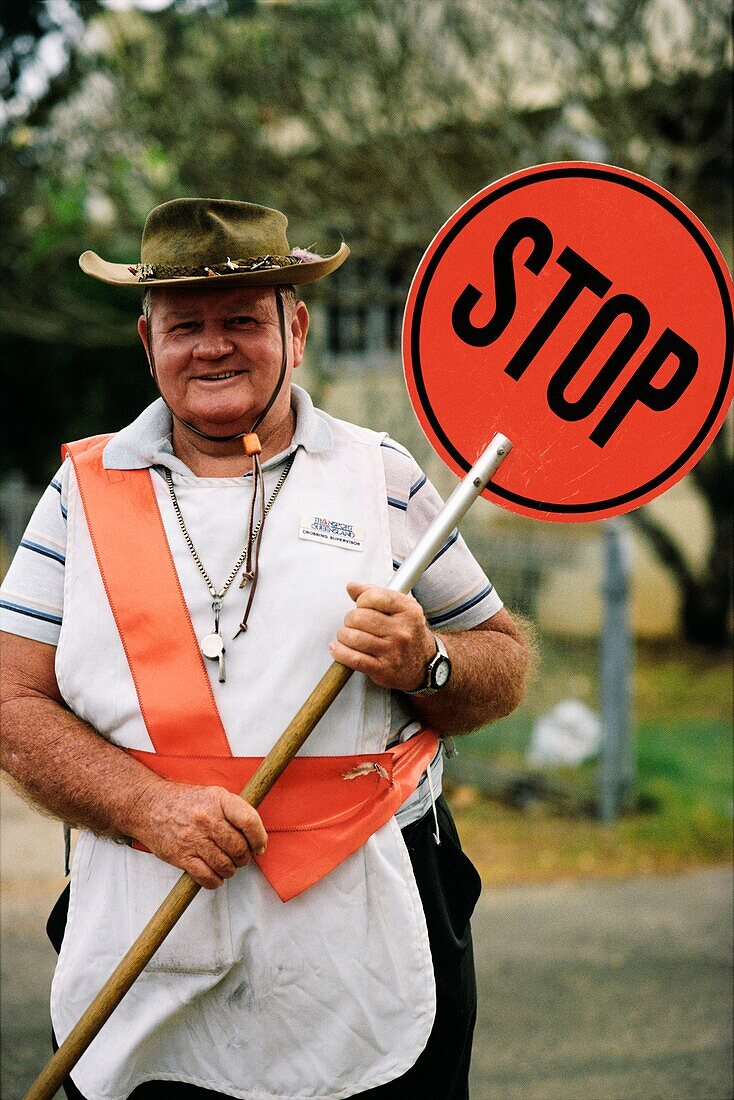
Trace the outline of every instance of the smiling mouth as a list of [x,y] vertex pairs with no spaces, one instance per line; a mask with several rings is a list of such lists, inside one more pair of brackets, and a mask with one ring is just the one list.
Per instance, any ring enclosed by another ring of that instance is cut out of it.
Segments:
[[198,380],[207,382],[208,381],[217,381],[229,379],[240,375],[246,372],[243,371],[229,371],[203,376],[198,376]]

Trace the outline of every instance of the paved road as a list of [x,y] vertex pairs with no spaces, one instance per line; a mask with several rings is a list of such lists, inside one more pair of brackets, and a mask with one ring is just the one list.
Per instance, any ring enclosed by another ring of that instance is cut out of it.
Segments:
[[734,1095],[732,1071],[732,876],[729,870],[715,869],[668,877],[636,879],[620,883],[595,883],[515,888],[483,893],[473,925],[482,1000],[473,1065],[473,1100],[726,1100]]
[[[484,892],[473,921],[481,1001],[474,1058],[472,1100],[728,1100],[734,1093],[732,1074],[732,875],[728,870],[712,869],[674,877],[637,879],[621,883],[597,883],[514,888]],[[43,920],[63,881],[59,876],[61,845],[58,825],[30,815],[20,801],[2,791],[2,972],[0,1094],[4,1100],[17,1100],[46,1060],[48,1047],[47,993],[55,956],[43,933]]]

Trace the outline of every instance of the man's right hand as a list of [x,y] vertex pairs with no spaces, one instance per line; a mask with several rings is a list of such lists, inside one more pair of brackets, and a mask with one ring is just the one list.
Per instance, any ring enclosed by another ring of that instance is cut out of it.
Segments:
[[56,649],[52,645],[1,632],[3,654],[0,663],[0,697],[3,703],[3,736],[0,740],[0,765],[12,775],[33,800],[59,818],[108,837],[132,836],[161,859],[188,872],[199,885],[214,890],[267,845],[267,836],[258,813],[242,799],[223,788],[199,786],[165,780],[99,734],[69,710],[61,696],[55,674]]
[[258,812],[241,798],[218,786],[200,786],[159,779],[145,791],[134,808],[132,836],[156,856],[188,873],[199,885],[207,889],[216,889],[251,860],[252,853],[263,855],[267,842],[267,835]]

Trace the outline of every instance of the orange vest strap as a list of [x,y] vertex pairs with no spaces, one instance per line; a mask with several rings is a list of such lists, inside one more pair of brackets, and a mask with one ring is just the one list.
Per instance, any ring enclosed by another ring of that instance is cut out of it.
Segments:
[[95,450],[99,450],[100,456],[106,445],[113,437],[115,433],[108,433],[95,436],[91,436],[68,443],[62,444],[61,449],[61,455],[62,461],[69,457],[73,462],[82,455],[89,451]]
[[[168,545],[149,470],[104,470],[101,455],[109,436],[99,436],[66,445],[61,452],[71,457],[98,566],[131,672],[147,731],[157,752],[199,756],[212,753],[231,754]],[[173,704],[172,700],[185,700],[185,720]]]
[[[414,789],[436,754],[440,742],[433,731],[426,729],[408,741],[382,753],[347,756],[295,758],[258,808],[269,837],[266,854],[255,861],[283,902],[293,898],[328,874],[390,819]],[[166,756],[130,750],[130,754],[164,777],[180,781],[219,785],[239,794],[254,773],[263,758],[241,757],[205,757]]]

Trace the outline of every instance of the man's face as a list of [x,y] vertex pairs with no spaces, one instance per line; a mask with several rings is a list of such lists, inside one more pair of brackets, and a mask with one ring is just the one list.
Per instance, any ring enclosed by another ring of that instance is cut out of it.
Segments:
[[[158,385],[167,404],[182,419],[209,434],[230,434],[249,429],[274,392],[281,365],[282,347],[274,287],[201,287],[189,288],[154,287],[150,315],[150,332],[144,316],[139,319],[138,330],[146,349],[152,348]],[[292,371],[302,360],[309,319],[305,305],[300,301],[294,309],[288,301],[284,302],[288,366],[282,390],[267,420],[275,424],[280,416],[286,415],[290,405],[289,383]]]

